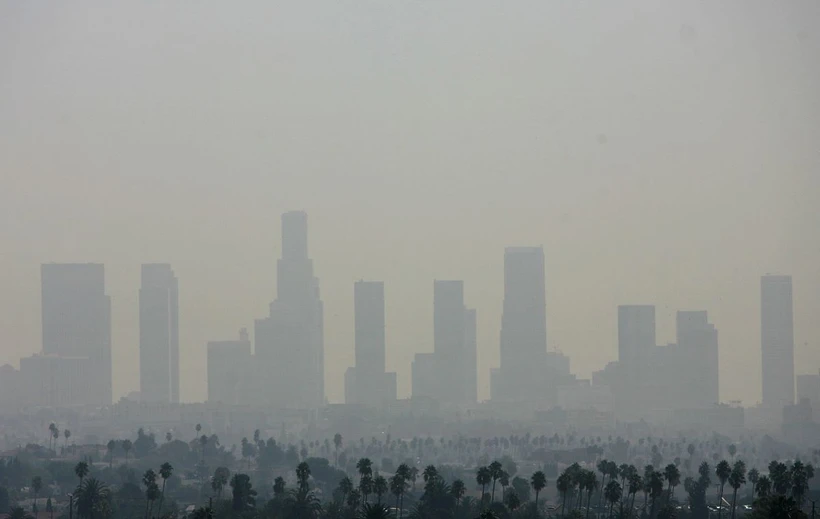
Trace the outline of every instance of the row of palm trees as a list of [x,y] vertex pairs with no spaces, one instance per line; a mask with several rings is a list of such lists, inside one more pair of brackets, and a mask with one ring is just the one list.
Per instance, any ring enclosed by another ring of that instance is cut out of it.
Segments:
[[[594,492],[602,487],[599,497],[598,509],[605,499],[609,507],[609,517],[612,517],[614,506],[620,503],[619,516],[629,518],[635,508],[635,498],[638,493],[644,493],[643,511],[649,504],[648,517],[654,519],[658,510],[657,504],[670,505],[676,488],[681,484],[681,474],[676,464],[670,464],[658,471],[651,465],[645,466],[642,475],[634,465],[623,464],[619,466],[612,461],[600,460],[596,466],[601,475],[600,485],[595,471],[584,468],[575,463],[566,468],[556,480],[556,488],[561,498],[561,516],[565,515],[568,498],[571,509],[580,511],[586,494],[586,516],[589,517],[591,500]],[[731,503],[731,519],[735,518],[739,489],[749,482],[752,486],[752,494],[763,499],[775,495],[793,499],[799,509],[803,504],[814,472],[813,466],[796,461],[790,466],[778,461],[771,462],[768,467],[768,475],[763,475],[755,468],[748,471],[744,460],[736,460],[733,464],[721,459],[713,469],[718,483],[717,503],[718,519],[722,517],[725,502],[724,497],[727,483],[732,490]],[[705,460],[699,467],[697,477],[692,476],[686,477],[683,483],[688,494],[690,507],[694,513],[700,504],[702,509],[706,509],[705,494],[711,483],[711,468]]]

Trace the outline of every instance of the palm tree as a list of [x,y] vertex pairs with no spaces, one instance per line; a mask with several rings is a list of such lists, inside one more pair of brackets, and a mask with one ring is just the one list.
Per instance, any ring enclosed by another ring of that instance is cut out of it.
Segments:
[[422,474],[423,479],[425,483],[427,483],[438,478],[438,471],[434,465],[429,465],[425,467],[425,468]]
[[217,495],[217,499],[221,501],[222,492],[224,488],[228,483],[230,476],[230,471],[225,467],[219,467],[215,469],[211,484],[212,489]]
[[720,483],[719,497],[718,502],[719,510],[718,519],[722,516],[724,487],[730,475],[732,470],[729,464],[726,460],[722,460],[717,465],[715,471]]
[[305,462],[301,462],[296,469],[296,473],[298,485],[300,490],[306,491],[309,489],[308,485],[311,472],[309,465]]
[[[634,503],[636,496],[637,492],[641,490],[643,486],[643,480],[641,476],[636,472],[629,475],[628,482],[628,495],[631,495],[631,500],[629,503],[629,509],[627,513],[627,518],[630,516],[634,508]],[[622,502],[621,508],[623,508],[623,504]]]
[[738,490],[742,485],[746,483],[746,470],[745,463],[741,460],[737,460],[735,463],[728,479],[730,484],[733,489],[732,512],[732,519],[735,519],[735,512]]
[[662,477],[660,473],[654,470],[649,481],[649,495],[651,499],[651,504],[650,519],[654,519],[655,515],[655,507],[658,496],[659,498],[663,493],[664,486]]
[[57,427],[55,423],[51,422],[48,428],[49,432],[49,447],[52,451],[53,449],[53,440],[55,431],[57,431]]
[[113,456],[117,443],[115,440],[111,439],[112,440],[109,440],[106,447],[108,452],[109,458],[109,468],[111,469],[113,466]]
[[581,479],[583,486],[582,490],[585,488],[587,492],[587,506],[586,515],[587,519],[589,518],[590,507],[591,499],[593,493],[598,487],[598,483],[597,476],[594,471],[588,470],[584,470],[583,475]]
[[668,484],[668,497],[667,502],[671,501],[674,492],[674,488],[680,484],[680,472],[678,468],[675,464],[670,463],[665,467],[664,472],[664,477]]
[[373,481],[373,491],[377,497],[377,504],[380,505],[382,504],[382,497],[388,490],[388,483],[386,479],[381,475],[377,475]]
[[544,472],[540,471],[536,471],[531,477],[530,483],[535,493],[535,506],[536,510],[538,507],[539,493],[546,487],[547,481]]
[[[603,488],[606,483],[606,478],[609,473],[609,462],[605,459],[601,459],[596,466],[598,470],[602,475],[601,484]],[[598,507],[600,508],[602,500],[604,496],[604,492],[602,491],[599,496],[599,502]]]
[[31,487],[34,495],[33,512],[36,517],[38,511],[37,507],[37,503],[38,495],[42,487],[42,478],[39,476],[35,476],[31,482]]
[[495,489],[496,481],[501,477],[503,470],[502,466],[500,462],[496,460],[491,463],[488,468],[489,468],[490,474],[492,481],[491,502],[494,502],[494,493]]
[[109,495],[109,490],[106,484],[94,478],[89,478],[84,480],[83,484],[75,491],[74,496],[79,518],[94,519],[94,513],[98,508],[100,503],[108,499]]
[[390,519],[391,515],[389,510],[383,505],[379,503],[380,504],[365,504],[361,509],[357,517],[359,519]]
[[76,464],[74,469],[75,475],[79,478],[80,482],[79,484],[82,485],[83,480],[89,473],[89,466],[86,462],[82,461]]
[[165,436],[166,442],[169,443],[173,440],[173,436],[171,431],[167,431]]
[[195,425],[196,437],[195,439],[198,438],[202,429],[202,428],[201,424],[198,423]]
[[752,484],[752,496],[756,495],[756,487],[759,480],[760,476],[758,469],[752,468],[748,474],[748,479]]
[[204,466],[205,456],[205,450],[208,443],[208,438],[207,436],[203,434],[199,439],[200,446],[201,450],[201,461]]
[[556,482],[556,487],[558,492],[562,499],[561,514],[563,517],[564,513],[567,495],[572,487],[571,477],[570,477],[565,470],[557,479]]
[[158,493],[158,487],[156,493],[154,489],[156,486],[156,473],[152,469],[148,469],[144,474],[142,478],[142,483],[146,486],[145,494],[146,498],[145,519],[148,519],[149,515],[149,507],[156,498],[155,494]]
[[364,504],[368,504],[368,497],[373,491],[373,486],[374,482],[372,476],[367,473],[360,478],[359,489],[363,497]]
[[455,498],[456,502],[456,508],[458,507],[462,498],[466,492],[466,488],[464,483],[461,479],[456,479],[452,484],[450,488],[451,494]]
[[360,458],[356,464],[356,468],[360,476],[360,481],[366,475],[372,475],[372,461],[368,458]]
[[772,486],[770,478],[766,476],[761,476],[758,481],[756,485],[756,490],[758,498],[764,498],[769,496]]
[[610,480],[604,490],[604,494],[609,505],[609,517],[612,518],[613,508],[615,503],[621,500],[622,494],[622,488],[618,481],[614,480]]
[[486,486],[491,482],[492,476],[489,467],[484,466],[477,469],[476,480],[477,484],[481,485],[482,492],[481,497],[481,502],[483,507]]
[[65,439],[64,446],[64,450],[67,451],[67,447],[68,441],[71,435],[71,434],[70,430],[66,429],[63,431],[64,439]]
[[339,451],[342,446],[343,438],[341,434],[339,433],[335,433],[333,441],[334,441],[335,453],[335,464],[338,469],[338,457]]
[[128,455],[133,445],[130,439],[126,439],[121,444],[122,448],[125,453],[125,464],[127,467],[128,463]]
[[390,492],[396,497],[396,506],[399,511],[399,519],[401,519],[402,513],[402,507],[403,495],[406,489],[407,482],[398,470],[397,470],[396,474],[390,478]]
[[162,479],[162,483],[160,499],[157,516],[161,518],[161,513],[162,507],[164,500],[164,495],[165,491],[166,483],[173,473],[173,467],[170,463],[166,462],[161,465],[159,470],[159,474]]

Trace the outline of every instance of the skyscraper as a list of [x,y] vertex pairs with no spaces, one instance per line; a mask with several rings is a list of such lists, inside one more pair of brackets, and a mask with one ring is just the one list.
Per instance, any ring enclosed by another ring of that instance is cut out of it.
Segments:
[[544,373],[546,366],[547,337],[546,333],[544,253],[542,247],[510,247],[505,250],[504,273],[504,296],[500,343],[500,365],[491,388],[492,399],[506,401],[542,401],[545,386]]
[[438,365],[442,371],[440,375],[443,384],[440,391],[439,399],[446,402],[467,404],[476,402],[476,393],[471,387],[477,367],[475,363],[476,356],[475,331],[475,311],[466,308],[464,301],[464,291],[463,280],[435,280],[434,285],[434,351],[438,358]]
[[112,400],[111,322],[110,298],[105,293],[105,283],[104,264],[42,264],[41,269],[42,328],[43,353],[64,357],[89,358],[89,400],[83,403],[98,405],[110,405]]
[[464,291],[463,280],[435,280],[433,285],[434,299],[433,331],[434,341],[434,353],[421,353],[416,355],[412,367],[413,395],[431,397],[443,403],[462,404],[472,404],[476,402],[477,395],[476,310],[466,308],[464,301]]
[[318,279],[314,277],[312,260],[308,257],[307,238],[307,215],[299,210],[282,214],[282,256],[277,265],[278,282],[276,300],[270,303],[269,317],[255,321],[255,365],[259,403],[275,407],[314,409],[324,404],[324,381],[323,306],[320,296]]
[[351,404],[377,405],[396,399],[396,373],[385,373],[386,337],[384,287],[383,282],[367,281],[357,281],[354,287],[355,366],[348,369],[345,378],[345,402]]
[[623,364],[631,364],[645,357],[656,345],[656,334],[655,307],[651,305],[620,305],[618,309],[618,345],[619,361]]
[[761,278],[761,340],[762,362],[762,402],[764,406],[778,408],[794,404],[795,391],[792,282],[791,276],[775,275],[766,275]]
[[141,287],[139,293],[140,351],[140,399],[145,402],[179,402],[179,327],[178,304],[178,282],[169,264],[143,264],[141,271]]
[[235,405],[245,403],[253,387],[250,377],[252,360],[250,343],[247,331],[242,329],[239,336],[239,340],[227,341],[211,341],[207,343],[208,402]]
[[706,311],[678,311],[676,317],[678,354],[682,363],[675,367],[679,373],[685,373],[685,379],[684,390],[680,396],[683,407],[692,409],[713,407],[720,402],[719,385],[719,371],[718,332],[714,325],[708,321],[708,315]]

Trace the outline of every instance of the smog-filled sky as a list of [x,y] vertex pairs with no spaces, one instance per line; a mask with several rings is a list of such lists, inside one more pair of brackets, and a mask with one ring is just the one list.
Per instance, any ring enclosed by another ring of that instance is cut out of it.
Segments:
[[266,314],[275,293],[281,212],[297,209],[309,212],[310,249],[325,305],[325,366],[329,401],[342,401],[344,370],[353,363],[353,282],[360,279],[385,281],[388,369],[398,372],[399,396],[409,395],[412,355],[432,349],[433,279],[464,279],[466,304],[478,312],[479,398],[488,398],[489,368],[497,365],[505,245],[544,245],[549,349],[570,355],[574,372],[585,378],[617,357],[617,304],[656,303],[659,344],[674,341],[676,309],[706,309],[720,333],[721,398],[751,404],[760,400],[760,275],[769,272],[793,275],[796,373],[816,372],[820,366],[820,6],[816,0],[695,2],[430,1],[214,2],[30,2],[11,0],[0,6],[0,365],[40,351],[40,264],[46,262],[104,262],[108,292],[113,298],[114,398],[138,388],[138,294],[141,262],[170,262],[179,279],[182,400],[205,399],[205,341],[232,338]]

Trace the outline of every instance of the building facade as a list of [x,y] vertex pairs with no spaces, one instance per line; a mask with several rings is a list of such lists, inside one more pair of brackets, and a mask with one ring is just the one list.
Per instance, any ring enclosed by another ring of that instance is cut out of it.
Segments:
[[140,397],[143,402],[160,402],[179,403],[179,342],[178,281],[169,264],[143,264],[141,270],[141,286],[139,294],[140,354]]
[[324,383],[324,356],[323,305],[320,296],[318,279],[314,276],[312,260],[308,257],[307,236],[307,213],[296,211],[282,214],[282,256],[277,265],[277,299],[270,304],[268,317],[256,320],[254,338],[254,366],[259,404],[280,408],[316,409],[325,403]]
[[253,388],[253,384],[251,379],[252,367],[251,345],[246,329],[241,329],[238,340],[226,341],[211,341],[207,343],[207,374],[208,402],[233,405],[248,404]]
[[103,264],[42,264],[41,269],[42,322],[42,350],[45,355],[55,355],[60,357],[85,358],[89,360],[88,382],[92,389],[85,404],[105,406],[112,404],[111,314],[110,299],[105,292],[105,272]]
[[345,403],[375,406],[396,400],[396,373],[386,373],[386,332],[384,283],[379,281],[359,281],[354,284],[354,323],[355,345],[355,366],[348,369],[345,376]]
[[761,278],[761,343],[762,365],[762,404],[767,407],[781,408],[795,403],[794,346],[793,319],[792,276],[766,275]]

